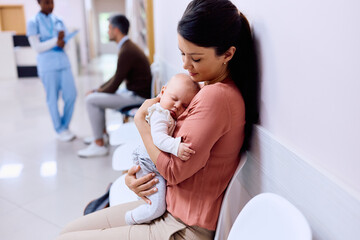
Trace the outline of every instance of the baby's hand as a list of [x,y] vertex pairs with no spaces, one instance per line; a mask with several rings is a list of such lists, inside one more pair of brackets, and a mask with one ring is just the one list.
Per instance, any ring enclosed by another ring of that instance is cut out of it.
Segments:
[[184,143],[180,143],[178,150],[178,154],[177,155],[181,160],[185,161],[189,159],[192,154],[195,154],[195,151],[190,148],[190,144]]

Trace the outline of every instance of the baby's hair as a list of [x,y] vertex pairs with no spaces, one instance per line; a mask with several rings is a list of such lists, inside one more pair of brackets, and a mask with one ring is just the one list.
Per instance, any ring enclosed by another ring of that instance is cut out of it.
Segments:
[[[196,82],[192,80],[190,76],[188,74],[184,73],[179,73],[174,76],[175,77],[181,77],[179,76],[186,78],[190,81],[192,82],[192,89],[195,93],[199,92],[201,88],[199,84],[199,83]],[[171,82],[171,79],[170,80]]]

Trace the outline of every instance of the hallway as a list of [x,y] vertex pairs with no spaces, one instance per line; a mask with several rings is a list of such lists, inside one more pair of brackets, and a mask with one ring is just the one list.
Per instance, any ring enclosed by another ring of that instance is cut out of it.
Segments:
[[71,220],[82,215],[84,208],[89,201],[102,195],[109,183],[114,181],[121,173],[112,170],[111,158],[114,146],[107,157],[87,159],[77,157],[76,152],[85,146],[82,142],[82,138],[90,135],[90,127],[84,103],[84,96],[87,91],[96,87],[113,72],[112,56],[107,56],[95,62],[76,79],[78,94],[74,115],[70,128],[77,136],[75,140],[69,143],[58,141],[52,126],[45,100],[45,95],[42,84],[38,78],[32,78],[1,80],[0,85],[2,92],[0,96],[1,121],[0,128],[0,230],[2,240],[17,240],[28,239],[45,240],[54,239],[65,224]]

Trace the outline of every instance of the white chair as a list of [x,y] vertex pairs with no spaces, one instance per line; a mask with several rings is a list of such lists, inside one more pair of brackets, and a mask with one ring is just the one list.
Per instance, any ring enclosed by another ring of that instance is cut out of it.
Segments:
[[287,200],[280,196],[272,193],[263,193],[256,196],[249,201],[241,211],[233,225],[227,239],[232,240],[242,239],[247,240],[312,240],[312,235],[310,227],[306,219],[298,209]]
[[135,193],[129,189],[125,183],[125,174],[124,174],[118,178],[111,186],[109,194],[109,205],[112,206],[129,202],[136,201],[139,199]]
[[245,164],[247,160],[246,152],[241,155],[239,164],[228,186],[224,196],[219,215],[218,220],[217,226],[215,234],[215,240],[222,240],[226,239],[231,229],[233,223],[237,217],[243,205],[238,202],[241,197],[241,193],[240,189],[241,185],[238,177],[240,173],[242,168]]
[[[137,146],[142,143],[141,137],[137,130],[135,125],[132,121],[124,124],[119,130],[114,133],[112,140],[121,145],[115,149],[113,154],[112,161],[112,166],[114,170],[125,172],[133,166],[132,154],[134,150]],[[134,193],[126,186],[125,181],[125,174],[116,179],[113,183],[110,189],[109,196],[109,202],[110,206],[114,206],[120,204],[128,202],[135,201],[138,199],[135,193]]]
[[142,143],[141,137],[136,127],[134,122],[124,123],[117,131],[114,131],[111,135],[110,140],[110,144],[114,146],[115,145],[119,145],[115,150],[113,154],[112,161],[112,166],[114,170],[119,171],[125,171],[129,169],[129,168],[133,166],[132,155],[134,149]]

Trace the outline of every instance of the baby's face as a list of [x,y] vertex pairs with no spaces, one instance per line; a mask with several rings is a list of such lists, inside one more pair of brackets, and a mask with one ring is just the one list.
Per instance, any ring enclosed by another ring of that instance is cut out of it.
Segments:
[[196,94],[196,93],[190,85],[189,87],[189,83],[186,81],[178,80],[180,81],[171,81],[166,87],[166,88],[163,93],[160,100],[160,105],[165,109],[169,110],[172,117],[176,120],[185,110],[189,105],[192,99]]

